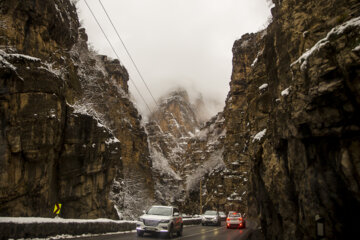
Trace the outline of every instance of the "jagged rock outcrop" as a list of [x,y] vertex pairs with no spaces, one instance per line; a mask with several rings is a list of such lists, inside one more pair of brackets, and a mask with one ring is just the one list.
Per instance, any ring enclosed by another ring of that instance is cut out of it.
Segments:
[[184,156],[189,139],[195,134],[200,125],[197,119],[194,106],[190,102],[187,92],[183,89],[179,89],[168,94],[167,96],[160,99],[158,108],[149,116],[149,121],[146,125],[148,136],[151,155],[153,162],[153,170],[156,181],[156,196],[158,201],[164,204],[173,204],[183,201],[185,195],[183,186],[184,182],[180,175],[185,161]]
[[148,121],[153,121],[157,122],[163,131],[168,133],[178,139],[184,137],[191,136],[199,126],[199,125],[195,112],[194,114],[195,109],[191,104],[186,90],[180,89],[169,94],[168,97],[163,97],[160,101],[160,105],[156,111],[151,114]]
[[[200,124],[198,118],[204,118],[203,104],[200,97],[192,104],[185,90],[180,89],[170,93],[161,99],[159,107],[152,113],[146,126],[151,154],[153,162],[153,169],[156,182],[156,197],[158,201],[164,204],[176,204],[186,213],[199,213],[199,190],[200,180],[203,180],[204,193],[208,191],[209,195],[204,194],[204,209],[215,207],[219,202],[218,198],[214,198],[212,194],[221,184],[217,179],[211,183],[207,180],[209,175],[214,176],[214,173],[221,173],[224,169],[224,164],[222,159],[223,147],[222,149],[226,131],[224,128],[224,119],[222,114],[216,116],[206,123]],[[222,173],[219,181],[222,181],[224,177]],[[220,195],[222,190],[218,190]]]
[[360,20],[360,5],[358,1],[348,0],[314,1],[274,0],[275,6],[272,10],[273,20],[266,30],[255,34],[246,34],[234,44],[233,70],[229,93],[224,111],[227,133],[224,152],[225,162],[228,167],[233,160],[237,158],[244,162],[244,169],[249,168],[249,179],[248,212],[251,217],[259,218],[266,239],[315,239],[316,228],[315,216],[321,216],[325,222],[325,235],[327,239],[346,239],[359,235],[359,229],[350,216],[356,216],[360,214],[359,181],[359,151],[360,137],[359,126]]
[[[164,204],[176,204],[186,213],[195,214],[200,212],[200,194],[201,196],[201,212],[210,209],[218,209],[224,211],[238,210],[245,211],[246,207],[247,173],[243,167],[244,161],[234,158],[226,168],[224,161],[224,153],[226,138],[226,121],[222,112],[200,126],[198,118],[202,118],[201,110],[204,106],[199,99],[191,103],[185,90],[178,90],[163,98],[158,109],[152,113],[146,126],[151,154],[153,161],[153,169],[156,182],[156,199]],[[227,144],[232,148],[232,143],[228,140]]]
[[144,128],[141,124],[141,117],[131,101],[129,100],[128,85],[129,76],[126,70],[117,59],[113,60],[106,57],[98,55],[87,47],[87,36],[84,29],[79,29],[79,38],[77,42],[70,51],[71,56],[74,61],[82,88],[82,95],[76,99],[73,105],[76,111],[90,115],[99,120],[101,124],[110,129],[119,142],[121,147],[122,174],[115,179],[114,186],[111,197],[116,203],[116,207],[121,218],[133,219],[140,214],[144,208],[151,204],[154,198],[154,185],[152,177],[151,164],[146,133]]
[[186,151],[184,157],[185,160],[182,172],[182,176],[186,181],[186,199],[183,205],[183,211],[192,214],[197,214],[208,209],[218,209],[224,211],[226,198],[224,182],[227,177],[224,173],[228,172],[223,161],[223,153],[224,139],[226,134],[226,130],[224,127],[224,121],[223,114],[221,112],[204,124],[188,142]]
[[86,32],[80,28],[74,4],[67,0],[5,1],[0,2],[0,43],[1,47],[0,54],[0,180],[0,215],[5,216],[52,216],[52,209],[56,202],[62,203],[61,216],[75,218],[118,217],[113,204],[121,215],[127,206],[125,203],[124,190],[130,187],[126,185],[134,176],[130,173],[137,172],[140,176],[137,186],[141,196],[149,201],[140,205],[150,204],[154,195],[150,161],[146,135],[144,129],[140,124],[141,118],[128,97],[128,75],[126,69],[118,61],[99,56],[88,49]]
[[[244,81],[248,76],[249,69],[258,63],[258,59],[262,53],[262,48],[263,38],[267,31],[262,31],[256,34],[247,34],[242,37],[242,41],[235,42],[233,50],[233,70],[230,85],[230,91],[226,100],[226,105],[223,112],[225,121],[224,126],[227,130],[224,142],[224,151],[223,155],[225,164],[232,178],[227,179],[225,186],[230,186],[231,191],[226,193],[228,195],[234,194],[232,198],[227,199],[230,200],[236,199],[226,210],[238,211],[244,213],[248,212],[248,204],[252,204],[248,200],[249,177],[250,165],[252,157],[248,152],[248,146],[252,143],[250,127],[250,123],[253,119],[249,119],[247,115],[249,108],[247,90],[252,84]],[[263,72],[254,72],[252,73],[257,76],[260,80],[265,82],[266,76]],[[267,121],[266,117],[259,115],[253,120],[257,122]],[[268,99],[263,99],[265,100],[258,105],[262,104],[261,108],[266,105]],[[254,48],[249,48],[250,44],[254,44]],[[261,87],[267,89],[266,84]],[[240,49],[242,52],[239,54]]]

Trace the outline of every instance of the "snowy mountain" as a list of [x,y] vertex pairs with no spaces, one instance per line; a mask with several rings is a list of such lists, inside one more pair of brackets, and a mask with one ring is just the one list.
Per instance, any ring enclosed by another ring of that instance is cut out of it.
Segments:
[[[198,119],[201,118],[201,109],[197,108],[201,106],[198,99],[195,104],[191,103],[186,90],[177,90],[169,94],[161,99],[159,107],[152,114],[149,122],[146,126],[148,136],[154,176],[156,193],[156,199],[164,204],[175,204],[180,206],[184,212],[191,213],[199,213],[200,181],[202,185],[202,193],[203,209],[217,208],[224,211],[232,209],[244,209],[244,203],[239,196],[245,192],[239,185],[239,181],[227,181],[232,178],[238,179],[244,177],[237,172],[227,168],[224,162],[224,143],[226,134],[224,113],[220,113],[207,122],[200,124]],[[247,198],[243,194],[242,198]]]
[[62,203],[61,216],[65,218],[116,218],[135,219],[150,205],[155,203],[177,205],[184,213],[197,213],[209,209],[246,212],[253,222],[259,224],[265,239],[314,239],[316,219],[324,219],[326,235],[328,239],[350,239],[359,234],[359,229],[352,217],[360,214],[359,182],[360,130],[359,120],[360,6],[357,0],[300,1],[288,0],[273,0],[272,21],[266,29],[255,33],[243,35],[233,46],[233,69],[225,109],[205,123],[204,103],[201,99],[191,102],[186,91],[180,89],[163,97],[145,125],[129,96],[127,71],[120,62],[97,54],[88,47],[86,31],[81,28],[73,1],[65,0],[36,0],[32,1],[4,0],[0,2],[0,130],[0,216],[12,216],[53,217],[52,210],[55,203]]

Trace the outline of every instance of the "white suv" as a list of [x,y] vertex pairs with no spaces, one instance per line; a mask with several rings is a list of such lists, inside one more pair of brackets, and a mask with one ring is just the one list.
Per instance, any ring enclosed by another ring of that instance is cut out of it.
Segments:
[[221,226],[221,220],[219,214],[220,213],[215,210],[207,210],[202,216],[202,226],[211,224],[214,225]]
[[183,226],[183,222],[178,209],[174,207],[170,206],[153,206],[146,212],[144,212],[144,215],[140,216],[139,220],[136,227],[137,235],[141,237],[146,233],[164,233],[167,237],[172,238],[176,232],[178,236],[182,236]]

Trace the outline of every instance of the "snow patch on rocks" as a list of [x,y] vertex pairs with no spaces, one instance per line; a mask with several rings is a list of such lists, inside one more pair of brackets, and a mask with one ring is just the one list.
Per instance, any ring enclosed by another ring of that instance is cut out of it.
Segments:
[[259,88],[259,90],[262,90],[267,88],[269,86],[267,85],[269,84],[266,83],[262,84]]
[[287,88],[282,91],[281,92],[281,96],[285,96],[289,95],[290,91],[290,87]]
[[153,165],[152,167],[156,170],[165,174],[167,174],[171,176],[175,179],[178,180],[182,180],[182,178],[171,168],[169,164],[169,160],[166,158],[159,152],[154,148],[153,147],[149,150],[151,150],[151,157],[153,161],[152,163]]
[[225,167],[225,164],[223,160],[223,153],[224,149],[219,149],[221,150],[214,151],[211,155],[208,160],[201,165],[194,171],[192,175],[188,176],[186,180],[186,190],[189,191],[195,189],[195,187],[199,185],[198,184],[201,178],[202,178],[208,173],[216,169],[223,167]]
[[252,142],[255,142],[256,140],[259,141],[265,136],[267,129],[263,129],[263,130],[257,133],[253,138]]
[[291,67],[297,64],[300,64],[300,70],[303,71],[307,68],[308,62],[308,58],[313,54],[318,51],[329,43],[330,40],[336,36],[343,34],[345,31],[351,28],[356,27],[360,27],[360,17],[355,17],[357,18],[353,18],[346,22],[331,29],[326,36],[326,37],[318,41],[312,48],[301,55],[297,60],[293,62],[290,66]]

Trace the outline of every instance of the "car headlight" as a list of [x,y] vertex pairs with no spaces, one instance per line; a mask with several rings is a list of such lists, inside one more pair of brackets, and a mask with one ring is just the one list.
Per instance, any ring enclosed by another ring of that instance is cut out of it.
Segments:
[[144,219],[143,218],[139,218],[138,221],[143,222],[144,222]]
[[169,223],[171,221],[169,220],[161,220],[160,223]]

